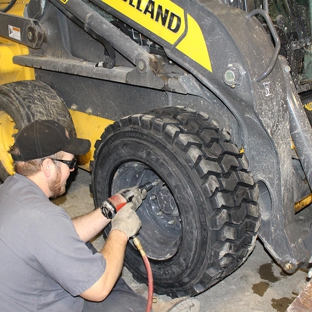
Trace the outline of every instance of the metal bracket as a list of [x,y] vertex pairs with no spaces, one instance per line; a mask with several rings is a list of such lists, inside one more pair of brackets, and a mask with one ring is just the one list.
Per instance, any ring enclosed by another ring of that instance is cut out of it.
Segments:
[[0,36],[27,46],[31,48],[38,49],[42,44],[44,39],[45,33],[38,20],[34,19],[26,18],[4,13],[0,12]]

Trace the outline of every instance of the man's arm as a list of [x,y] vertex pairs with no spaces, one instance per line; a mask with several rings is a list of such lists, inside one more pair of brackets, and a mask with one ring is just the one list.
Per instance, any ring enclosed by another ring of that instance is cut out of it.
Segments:
[[111,291],[120,275],[123,265],[124,257],[127,243],[129,238],[135,235],[139,230],[141,226],[141,222],[133,208],[133,203],[128,203],[120,210],[112,220],[112,228],[103,248],[100,252],[106,260],[106,267],[103,274],[95,284],[81,294],[82,298],[92,301],[101,301],[105,299]]
[[101,301],[105,299],[111,291],[120,275],[122,270],[125,252],[126,247],[128,240],[127,236],[123,231],[115,230],[111,231],[107,239],[103,248],[100,252],[106,260],[106,267],[104,272],[100,279],[91,287],[80,295],[85,299],[92,301]]
[[95,237],[98,233],[104,229],[104,228],[111,220],[104,217],[100,209],[98,208],[85,215],[72,219],[75,228],[81,240],[85,242],[89,241],[90,240]]

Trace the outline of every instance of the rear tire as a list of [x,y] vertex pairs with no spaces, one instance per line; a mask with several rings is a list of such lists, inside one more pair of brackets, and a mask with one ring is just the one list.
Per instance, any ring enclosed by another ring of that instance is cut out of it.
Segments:
[[[142,228],[138,234],[145,251],[150,258],[153,272],[155,292],[173,297],[192,296],[199,294],[231,273],[243,263],[254,247],[260,222],[260,215],[257,203],[258,190],[251,175],[247,170],[248,163],[245,157],[231,141],[228,132],[221,130],[208,116],[189,109],[178,107],[170,107],[154,110],[146,114],[133,115],[122,119],[107,128],[101,138],[96,144],[96,150],[92,167],[92,185],[96,207],[105,199],[123,188],[159,179],[164,183],[151,190],[137,212],[142,221]],[[145,267],[137,250],[130,243],[127,248],[125,264],[139,282],[146,282]],[[105,229],[106,237],[110,229]]]
[[14,173],[13,166],[13,162],[11,156],[8,152],[9,148],[14,144],[14,137],[18,131],[34,120],[56,120],[66,127],[69,132],[73,134],[75,133],[73,122],[66,106],[63,100],[47,85],[39,81],[21,81],[0,86],[0,168],[0,180],[4,181],[8,176]]

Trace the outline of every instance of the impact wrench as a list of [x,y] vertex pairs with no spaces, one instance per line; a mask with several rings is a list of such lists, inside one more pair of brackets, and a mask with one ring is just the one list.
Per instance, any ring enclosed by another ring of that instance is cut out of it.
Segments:
[[[134,193],[130,190],[126,190],[116,194],[104,201],[100,207],[103,214],[107,219],[112,219],[121,208],[129,202],[131,202]],[[134,244],[140,253],[145,265],[147,273],[148,281],[148,296],[147,301],[146,312],[150,312],[152,307],[153,295],[153,279],[151,267],[149,261],[145,252],[138,238],[135,235],[132,239]],[[146,193],[151,190],[154,186],[158,185],[160,181],[156,180],[157,181],[145,183],[144,185],[137,187],[141,192],[146,191]]]

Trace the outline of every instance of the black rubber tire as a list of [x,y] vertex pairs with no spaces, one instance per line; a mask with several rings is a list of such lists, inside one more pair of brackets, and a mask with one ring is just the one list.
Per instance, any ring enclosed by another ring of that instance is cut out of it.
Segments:
[[[15,125],[16,131],[14,135],[21,129],[31,122],[38,119],[45,120],[49,119],[57,121],[64,125],[71,134],[75,134],[74,125],[68,110],[64,102],[49,86],[42,82],[38,81],[21,81],[0,86],[0,114],[6,114],[11,118]],[[7,162],[0,158],[0,180],[4,181],[10,174],[8,169],[2,164]],[[3,146],[3,142],[0,137],[0,150],[4,151],[8,150],[8,146]],[[6,128],[1,124],[1,135],[5,135]]]
[[[257,203],[258,189],[251,175],[247,170],[248,163],[244,155],[231,140],[228,132],[223,130],[205,114],[181,107],[169,107],[154,110],[146,114],[133,115],[122,119],[107,128],[101,138],[96,144],[92,175],[92,187],[96,206],[99,206],[102,201],[122,188],[145,183],[150,179],[160,178],[165,186],[157,186],[150,192],[137,212],[143,224],[138,236],[148,256],[152,257],[151,264],[153,272],[155,293],[166,294],[172,297],[191,296],[199,294],[227,276],[242,264],[254,247],[260,222],[260,215]],[[128,244],[125,261],[127,267],[138,281],[146,282],[145,268],[138,252],[132,245]],[[106,237],[110,229],[106,229],[104,235]]]
[[0,12],[6,12],[10,10],[16,2],[16,0],[10,0],[12,1],[8,2],[7,6],[1,8],[0,6]]

